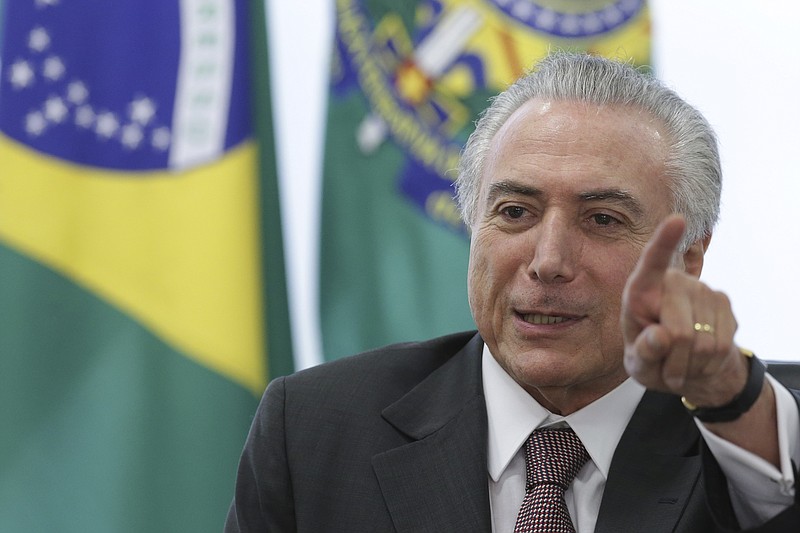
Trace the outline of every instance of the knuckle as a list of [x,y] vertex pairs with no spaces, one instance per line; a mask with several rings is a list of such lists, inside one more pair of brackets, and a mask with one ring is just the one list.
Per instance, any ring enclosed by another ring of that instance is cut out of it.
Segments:
[[732,310],[732,306],[731,301],[727,294],[723,292],[719,291],[715,293],[716,297],[721,307],[723,307],[728,310]]
[[694,344],[695,340],[695,332],[693,328],[680,328],[671,332],[674,345],[675,344],[681,346],[690,346]]

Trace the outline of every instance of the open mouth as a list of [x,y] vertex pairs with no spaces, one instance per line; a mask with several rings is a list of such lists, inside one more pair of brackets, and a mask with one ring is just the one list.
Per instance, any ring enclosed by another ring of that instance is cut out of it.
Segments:
[[522,314],[521,316],[524,321],[531,324],[538,325],[545,325],[558,324],[571,319],[567,317],[561,316],[538,314]]

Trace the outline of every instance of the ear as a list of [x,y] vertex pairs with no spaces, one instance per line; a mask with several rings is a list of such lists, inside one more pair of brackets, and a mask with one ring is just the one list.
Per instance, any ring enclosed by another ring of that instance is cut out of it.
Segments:
[[705,253],[711,241],[711,235],[707,235],[691,244],[682,257],[684,266],[684,269],[687,273],[699,278],[703,267]]

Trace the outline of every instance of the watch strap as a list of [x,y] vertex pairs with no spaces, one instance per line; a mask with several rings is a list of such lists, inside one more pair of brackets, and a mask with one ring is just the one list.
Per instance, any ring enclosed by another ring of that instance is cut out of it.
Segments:
[[749,365],[748,378],[742,391],[738,394],[727,404],[715,407],[700,407],[693,404],[684,397],[681,398],[682,403],[692,415],[700,421],[709,423],[720,422],[727,422],[735,420],[751,408],[758,398],[763,387],[764,378],[766,367],[763,362],[759,359],[749,350],[739,348],[740,352],[747,358]]

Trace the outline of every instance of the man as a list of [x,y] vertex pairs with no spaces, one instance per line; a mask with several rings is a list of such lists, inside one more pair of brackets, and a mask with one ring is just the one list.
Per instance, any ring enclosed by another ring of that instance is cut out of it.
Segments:
[[235,495],[226,524],[226,531],[523,531],[542,514],[532,476],[537,463],[566,451],[536,451],[536,435],[567,435],[581,457],[553,506],[564,531],[592,532],[663,531],[800,531],[800,512],[792,463],[800,464],[799,398],[763,372],[762,364],[733,342],[736,323],[727,298],[698,281],[719,207],[720,171],[714,133],[699,114],[656,80],[621,63],[583,55],[554,54],[492,102],[464,149],[456,193],[471,236],[468,296],[478,332],[389,347],[304,371],[271,384],[262,400],[241,459]]

